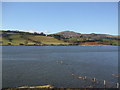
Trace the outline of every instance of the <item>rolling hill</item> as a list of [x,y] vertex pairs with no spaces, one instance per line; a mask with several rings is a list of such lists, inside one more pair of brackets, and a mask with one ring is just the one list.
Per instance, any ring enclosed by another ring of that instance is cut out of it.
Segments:
[[20,33],[16,32],[14,32],[8,31],[10,32],[4,31],[2,31],[2,36],[0,37],[1,39],[0,38],[1,42],[1,45],[42,45],[40,46],[45,45],[63,45],[61,44],[66,45],[70,44],[66,42],[64,42],[62,41],[50,36],[35,35],[34,34],[28,33],[22,32],[24,33],[18,32]]
[[29,45],[42,46],[69,46],[73,45],[78,46],[82,45],[83,47],[83,45],[88,46],[101,46],[112,45],[116,46],[120,45],[120,38],[117,36],[110,35],[106,34],[97,34],[93,33],[89,34],[83,34],[72,31],[67,31],[59,32],[54,34],[46,35],[43,33],[33,33],[17,31],[5,31],[3,30],[0,34],[0,39],[1,45],[24,45],[31,46]]
[[103,34],[97,34],[93,33],[89,34],[83,34],[72,31],[64,31],[62,32],[56,33],[54,34],[60,35],[67,38],[81,38],[82,37],[87,38],[100,39],[107,39],[120,40],[120,37],[116,35],[115,37],[115,35]]

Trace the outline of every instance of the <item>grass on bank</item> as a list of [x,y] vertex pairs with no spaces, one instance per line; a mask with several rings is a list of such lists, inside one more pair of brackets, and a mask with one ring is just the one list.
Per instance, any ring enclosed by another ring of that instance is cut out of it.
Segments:
[[83,45],[88,46],[92,45],[96,46],[94,45],[98,46],[107,45],[120,46],[120,40],[104,39],[102,38],[98,39],[81,37],[83,38],[67,38],[69,39],[63,38],[57,38],[53,36],[48,36],[42,35],[32,34],[24,32],[20,32],[8,31],[3,31],[1,32],[0,33],[0,45],[31,45],[46,46],[67,46],[76,45],[74,46],[78,45],[77,46]]
[[0,44],[5,45],[68,45],[69,43],[64,42],[54,38],[54,37],[47,36],[33,35],[24,35],[17,33],[6,33],[6,35],[4,35],[1,37],[0,38],[0,39],[2,43]]

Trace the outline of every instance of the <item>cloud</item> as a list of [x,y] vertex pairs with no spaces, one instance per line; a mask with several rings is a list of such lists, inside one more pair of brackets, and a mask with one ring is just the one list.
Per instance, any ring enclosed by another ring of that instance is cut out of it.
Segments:
[[49,33],[48,30],[41,30],[29,29],[22,30],[16,29],[0,29],[3,30],[7,30],[20,31],[33,33],[35,32],[39,33],[44,32],[42,33],[48,34]]
[[33,33],[37,31],[33,30],[20,30],[18,31],[28,32]]
[[48,34],[49,33],[48,30],[44,30],[43,33]]
[[42,33],[48,34],[49,33],[48,30],[36,30],[33,29],[29,30],[18,30],[21,31],[33,33],[35,32],[39,33],[44,32]]

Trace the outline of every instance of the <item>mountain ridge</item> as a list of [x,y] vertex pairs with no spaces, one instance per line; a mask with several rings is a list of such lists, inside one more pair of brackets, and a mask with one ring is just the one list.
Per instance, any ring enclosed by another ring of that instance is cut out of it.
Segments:
[[34,32],[34,33],[27,32],[15,31],[2,31],[2,33],[0,33],[0,43],[1,41],[0,45],[24,45],[28,46],[32,45],[37,46],[74,46],[72,45],[79,46],[83,45],[88,46],[106,46],[111,45],[109,46],[113,45],[118,46],[120,45],[119,41],[120,43],[120,38],[117,36],[110,35],[106,34],[97,34],[93,33],[89,34],[83,34],[72,31],[65,31],[52,34],[45,34],[41,32],[41,33]]
[[56,33],[54,34],[61,35],[64,37],[71,38],[69,37],[73,38],[77,37],[75,38],[80,37],[82,36],[87,38],[91,37],[96,38],[106,38],[104,37],[113,38],[119,38],[120,40],[120,35],[116,35],[104,34],[99,34],[95,33],[85,34],[77,33],[79,32],[70,31],[66,30],[68,31],[64,31]]

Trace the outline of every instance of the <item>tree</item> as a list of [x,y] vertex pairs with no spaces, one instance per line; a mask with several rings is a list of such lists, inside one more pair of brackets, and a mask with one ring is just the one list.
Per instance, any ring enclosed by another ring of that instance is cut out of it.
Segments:
[[38,33],[36,32],[34,32],[34,35],[38,35]]
[[83,35],[80,35],[80,38],[83,38]]
[[42,31],[40,34],[42,36],[46,36],[46,33],[45,35]]
[[9,42],[12,42],[13,39],[9,38],[9,40],[8,38]]

